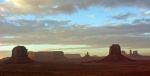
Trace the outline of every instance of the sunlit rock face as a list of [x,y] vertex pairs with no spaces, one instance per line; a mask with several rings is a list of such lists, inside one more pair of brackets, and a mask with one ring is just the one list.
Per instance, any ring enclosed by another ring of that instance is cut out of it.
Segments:
[[32,63],[36,62],[34,61],[29,58],[28,59],[27,49],[23,46],[17,46],[13,48],[12,53],[12,57],[5,61],[4,62],[4,63],[13,64],[25,64]]
[[124,62],[133,61],[133,60],[126,57],[121,54],[121,48],[119,44],[112,44],[112,46],[110,46],[109,53],[110,54],[100,61],[109,62]]

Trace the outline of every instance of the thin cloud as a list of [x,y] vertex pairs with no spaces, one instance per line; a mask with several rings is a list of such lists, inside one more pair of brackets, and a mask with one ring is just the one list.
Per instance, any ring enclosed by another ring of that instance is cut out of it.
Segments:
[[124,14],[122,13],[118,13],[117,15],[111,16],[109,17],[116,20],[127,20],[129,18],[135,17],[136,15],[137,14],[129,13],[129,12]]
[[139,0],[110,0],[112,1],[108,0],[81,0],[83,1],[79,0],[64,0],[66,1],[62,0],[7,0],[5,1],[0,3],[0,10],[2,13],[13,14],[49,14],[53,15],[60,14],[70,14],[74,13],[78,11],[78,9],[85,10],[86,8],[86,11],[89,7],[94,6],[98,7],[111,8],[111,9],[119,7],[134,7],[138,8],[149,9],[150,7],[150,1],[148,0],[143,0],[145,1]]
[[92,14],[86,16],[90,18],[95,18],[96,16]]
[[132,22],[135,24],[140,24],[145,23],[150,24],[150,19],[148,18],[143,18],[141,19],[136,19]]

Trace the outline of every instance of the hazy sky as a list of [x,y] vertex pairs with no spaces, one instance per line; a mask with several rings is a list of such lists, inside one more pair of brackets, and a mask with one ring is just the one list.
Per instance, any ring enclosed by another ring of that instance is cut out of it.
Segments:
[[58,50],[63,50],[67,53],[86,53],[86,51],[91,51],[92,54],[101,55],[106,55],[108,50],[108,48],[111,44],[116,43],[120,44],[122,48],[128,51],[130,49],[137,49],[140,53],[145,54],[150,54],[150,0],[0,0],[0,50],[11,50],[14,46],[21,45],[25,45],[29,50],[38,51],[55,49]]

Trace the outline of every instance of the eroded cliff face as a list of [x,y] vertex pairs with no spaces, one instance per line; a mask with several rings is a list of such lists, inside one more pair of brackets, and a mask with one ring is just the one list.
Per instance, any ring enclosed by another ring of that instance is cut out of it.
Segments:
[[135,61],[126,57],[121,54],[121,48],[119,44],[112,44],[112,46],[110,46],[109,53],[110,54],[100,61],[109,62],[124,62]]
[[29,51],[23,46],[17,46],[13,48],[12,53],[12,54],[11,58],[10,58],[5,61],[4,62],[4,63],[13,64],[26,64],[36,62],[34,61],[29,58],[28,57],[27,51]]

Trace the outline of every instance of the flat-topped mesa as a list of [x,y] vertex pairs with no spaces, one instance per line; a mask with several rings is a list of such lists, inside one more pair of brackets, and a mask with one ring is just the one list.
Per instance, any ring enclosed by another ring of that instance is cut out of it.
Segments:
[[126,57],[121,54],[121,48],[119,44],[112,44],[112,46],[110,46],[109,53],[109,55],[105,57],[105,58],[100,61],[104,62],[124,62],[133,61],[133,60]]
[[25,64],[32,63],[36,62],[34,61],[29,58],[28,59],[27,49],[23,46],[18,46],[14,47],[12,51],[12,55],[11,58],[7,59],[9,60],[4,61],[4,63],[13,64]]
[[63,51],[41,51],[37,52],[28,52],[28,54],[29,58],[30,58],[37,61],[47,61],[56,60],[60,60],[67,59],[64,55]]

